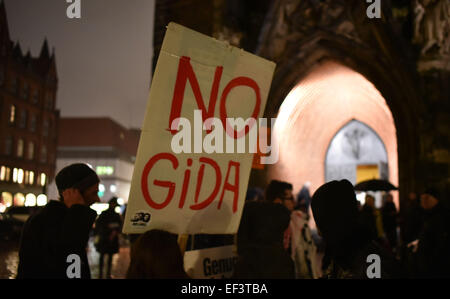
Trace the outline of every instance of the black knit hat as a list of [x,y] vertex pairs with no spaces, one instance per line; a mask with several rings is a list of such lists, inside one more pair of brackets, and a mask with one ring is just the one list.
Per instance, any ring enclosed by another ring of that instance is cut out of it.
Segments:
[[100,182],[100,181],[95,171],[85,164],[80,163],[76,163],[68,166],[64,168],[56,175],[55,180],[58,190],[61,196],[63,191],[69,188],[74,188],[80,190],[81,193],[90,187]]

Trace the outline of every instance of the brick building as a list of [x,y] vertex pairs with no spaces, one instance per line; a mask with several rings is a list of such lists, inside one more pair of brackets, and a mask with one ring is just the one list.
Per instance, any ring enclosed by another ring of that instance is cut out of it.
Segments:
[[[89,165],[96,171],[100,178],[99,193],[102,202],[107,202],[112,196],[116,196],[122,199],[125,204],[128,200],[128,198],[140,134],[139,130],[125,128],[109,118],[61,118],[59,122],[59,138],[57,150],[56,172],[67,166],[74,163],[85,163]],[[55,199],[59,196],[54,181],[50,183],[48,190],[48,198]]]
[[57,131],[59,112],[56,108],[56,95],[58,82],[54,50],[50,53],[47,41],[44,40],[39,57],[32,57],[29,51],[24,54],[18,42],[14,43],[10,38],[5,7],[3,1],[0,5],[0,194],[2,195],[0,205],[1,210],[10,205],[30,205],[43,204],[47,201],[45,195],[48,181],[52,179],[54,175],[56,157]]

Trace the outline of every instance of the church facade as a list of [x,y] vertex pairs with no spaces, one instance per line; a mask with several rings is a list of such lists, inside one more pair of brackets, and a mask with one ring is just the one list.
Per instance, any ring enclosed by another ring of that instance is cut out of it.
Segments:
[[[166,25],[172,21],[229,43],[273,61],[277,64],[265,112],[265,117],[276,117],[280,115],[284,103],[297,87],[303,88],[321,76],[328,78],[337,71],[362,78],[367,81],[348,81],[342,92],[344,99],[355,98],[349,104],[353,111],[344,117],[339,118],[323,103],[309,95],[299,99],[293,111],[307,102],[315,114],[305,114],[308,110],[286,115],[291,126],[302,120],[302,126],[330,127],[329,131],[321,142],[317,136],[291,135],[287,143],[291,152],[297,147],[297,159],[314,160],[315,164],[309,168],[291,164],[282,169],[280,165],[268,165],[261,169],[252,169],[249,186],[264,186],[272,178],[291,180],[297,191],[308,178],[308,173],[312,173],[313,191],[326,181],[328,149],[340,130],[353,121],[357,121],[374,132],[384,145],[385,156],[374,173],[393,182],[399,186],[400,203],[411,192],[420,192],[427,186],[433,185],[444,191],[443,198],[449,195],[450,145],[450,5],[448,1],[373,1],[381,4],[378,8],[365,1],[355,0],[307,0],[249,1],[157,0],[155,12],[154,65],[157,60]],[[364,149],[362,135],[355,134],[347,140],[350,153]],[[354,175],[363,177],[375,164],[355,166]],[[373,99],[370,103],[379,102],[373,110],[357,98]],[[352,84],[368,86],[356,92]],[[296,155],[281,150],[281,158]],[[377,18],[372,15],[371,9],[379,9]],[[341,108],[342,102],[338,102],[329,107]],[[336,82],[335,86],[340,93],[341,87]],[[293,173],[287,177],[282,177],[286,173]],[[304,123],[309,116],[309,123]]]

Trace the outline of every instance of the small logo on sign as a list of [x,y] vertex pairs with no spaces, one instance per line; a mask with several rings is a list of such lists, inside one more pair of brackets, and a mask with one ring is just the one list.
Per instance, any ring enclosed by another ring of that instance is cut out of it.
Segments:
[[131,221],[133,226],[145,226],[149,223],[151,218],[151,214],[147,212],[141,211],[139,211],[132,217]]

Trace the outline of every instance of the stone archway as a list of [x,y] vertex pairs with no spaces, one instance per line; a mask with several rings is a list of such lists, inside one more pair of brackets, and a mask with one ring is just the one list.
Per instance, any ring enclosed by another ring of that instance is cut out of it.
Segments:
[[[294,186],[294,192],[298,191],[306,181],[311,182],[310,192],[314,192],[318,187],[326,182],[325,163],[330,144],[337,132],[352,120],[356,120],[364,123],[378,135],[385,146],[389,165],[388,177],[396,186],[398,182],[398,168],[396,131],[393,117],[385,100],[375,87],[363,76],[347,67],[332,61],[327,61],[317,65],[310,73],[293,88],[280,106],[274,130],[279,146],[279,159],[276,164],[267,166],[267,179],[279,179],[291,182]],[[398,205],[398,196],[394,194],[395,200]]]
[[[318,65],[325,61],[332,60],[360,74],[373,84],[383,97],[392,114],[398,142],[398,174],[400,193],[406,194],[410,190],[417,188],[416,183],[420,181],[417,164],[420,159],[420,145],[417,140],[420,128],[419,112],[422,105],[416,92],[417,81],[414,66],[406,64],[402,57],[402,46],[395,40],[392,27],[386,26],[385,16],[379,20],[368,20],[365,14],[366,7],[364,2],[351,0],[347,1],[303,1],[281,0],[275,2],[268,14],[260,38],[257,54],[275,61],[277,65],[264,117],[276,117],[284,100],[297,84],[303,80]],[[266,183],[270,178],[267,169],[264,171],[253,170],[250,182]]]

